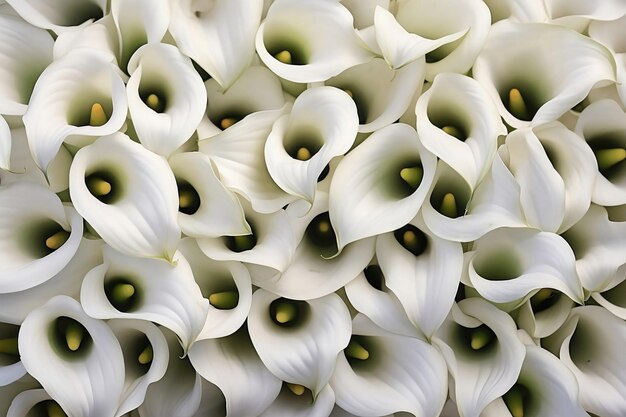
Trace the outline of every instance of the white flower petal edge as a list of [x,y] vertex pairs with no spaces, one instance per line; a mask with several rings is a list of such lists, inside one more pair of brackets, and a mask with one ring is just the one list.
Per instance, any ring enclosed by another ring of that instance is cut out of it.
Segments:
[[44,186],[37,183],[24,181],[12,183],[0,188],[0,266],[0,293],[10,293],[25,290],[45,282],[64,268],[70,261],[78,249],[83,232],[83,220],[73,208],[64,206],[58,196]]
[[77,210],[105,241],[119,251],[135,256],[161,258],[171,261],[180,237],[180,229],[177,222],[178,212],[178,193],[175,178],[166,161],[120,132],[113,135],[100,138],[94,143],[79,150],[74,159],[70,171],[70,196]]
[[296,301],[285,299],[259,288],[254,294],[248,322],[251,340],[262,361],[275,376],[289,383],[302,385],[312,391],[313,399],[317,397],[332,375],[338,353],[347,346],[351,332],[350,313],[339,296],[332,294],[316,299],[305,301]]
[[120,400],[124,383],[124,362],[121,348],[114,334],[107,325],[86,315],[78,302],[66,296],[56,296],[41,307],[31,312],[21,326],[18,341],[22,362],[29,373],[39,381],[43,387],[67,414],[79,416],[108,417],[114,415]]
[[342,159],[336,170],[331,183],[329,209],[331,222],[336,233],[339,252],[348,244],[357,240],[396,229],[409,222],[417,213],[424,200],[434,178],[437,158],[422,146],[414,129],[404,124],[392,124],[375,132]]
[[338,355],[336,368],[330,383],[335,392],[337,405],[354,415],[363,416],[378,416],[403,411],[422,417],[438,417],[443,407],[447,396],[448,374],[444,360],[439,352],[429,344],[417,339],[391,334],[377,327],[362,315],[357,315],[353,321],[353,334],[351,344],[355,343],[367,352],[367,359],[359,359],[350,356],[351,346]]
[[127,86],[129,111],[140,142],[148,149],[166,157],[172,153],[190,138],[198,126],[206,108],[207,96],[202,79],[194,68],[190,59],[182,54],[175,46],[166,44],[148,44],[139,48],[132,57],[128,65],[130,76]]
[[335,404],[335,396],[331,387],[327,385],[323,388],[313,402],[306,393],[296,394],[289,389],[284,383],[281,391],[276,399],[259,417],[328,417],[332,410]]
[[[118,50],[119,48],[115,24],[112,15],[108,15],[95,23],[68,31],[59,34],[54,43],[54,60],[58,60],[67,55],[81,49],[85,49],[101,53],[110,62],[117,63]],[[126,81],[125,75],[123,75],[124,81]]]
[[12,141],[11,136],[11,132],[7,123],[5,119],[0,114],[0,168],[6,170],[10,170],[11,150]]
[[104,16],[107,0],[72,0],[60,2],[52,8],[48,2],[39,0],[7,0],[6,2],[12,6],[18,14],[32,25],[46,29],[52,30],[58,34],[72,29],[78,26],[85,26],[90,24]]
[[[544,338],[552,334],[561,327],[568,317],[571,310],[574,306],[574,302],[567,296],[559,292],[544,289],[543,293],[536,295],[525,302],[518,310],[516,321],[520,329],[524,329],[531,337],[538,339]],[[542,299],[544,297],[548,298]]]
[[9,385],[19,380],[27,374],[27,372],[21,361],[17,344],[17,338],[19,330],[19,322],[13,324],[0,321],[0,340],[4,341],[1,352],[2,362],[0,362],[0,387]]
[[158,259],[137,258],[125,255],[105,246],[103,249],[104,263],[93,269],[86,275],[81,288],[81,300],[87,313],[92,317],[101,319],[128,318],[153,321],[171,330],[178,336],[185,353],[197,338],[205,323],[209,303],[202,295],[187,261],[178,251],[175,255],[173,265]]
[[290,114],[281,116],[274,124],[271,132],[266,141],[264,153],[268,171],[278,186],[290,194],[306,200],[313,205],[318,177],[333,157],[346,154],[351,147],[357,134],[359,122],[355,103],[348,94],[337,88],[325,86],[306,90],[296,98]]
[[37,404],[51,399],[50,395],[43,389],[29,389],[24,391],[23,391],[16,395],[11,403],[10,407],[7,411],[6,417],[24,417],[28,416]]

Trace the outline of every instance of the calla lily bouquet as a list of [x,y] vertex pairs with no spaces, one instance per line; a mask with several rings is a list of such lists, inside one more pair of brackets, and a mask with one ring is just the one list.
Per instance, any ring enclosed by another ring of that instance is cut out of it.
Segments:
[[625,417],[626,409],[626,1],[615,0],[0,0],[0,415],[11,417],[293,417],[400,416],[433,417]]

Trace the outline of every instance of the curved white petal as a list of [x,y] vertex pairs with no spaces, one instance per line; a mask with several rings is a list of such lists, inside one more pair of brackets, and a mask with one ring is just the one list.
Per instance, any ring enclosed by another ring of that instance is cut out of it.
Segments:
[[[506,134],[506,129],[493,102],[480,85],[471,78],[458,74],[446,74],[436,76],[430,89],[419,97],[416,107],[417,131],[423,146],[434,154],[460,174],[473,190],[487,173],[495,156],[498,136]],[[441,129],[451,127],[458,131],[459,138]]]
[[225,408],[226,407],[225,398],[221,390],[217,386],[202,378],[202,396],[200,406],[194,417],[223,417]]
[[0,188],[0,293],[9,293],[21,291],[43,283],[63,269],[70,261],[77,251],[83,232],[83,220],[72,207],[64,207],[59,197],[42,185],[25,181],[12,183]]
[[[81,300],[87,313],[92,317],[102,319],[121,318],[130,318],[153,321],[173,331],[178,337],[186,353],[197,337],[205,323],[209,303],[202,296],[200,289],[194,279],[192,271],[186,259],[179,253],[175,254],[173,265],[158,259],[146,259],[130,257],[105,246],[103,249],[104,263],[93,269],[86,275],[81,288]],[[117,285],[130,285],[135,288],[130,296],[121,297],[114,294]]]
[[261,0],[248,1],[244,0],[217,0],[203,3],[190,0],[170,2],[171,16],[170,30],[180,50],[193,59],[224,88],[230,87],[252,60],[254,52],[254,38],[260,23],[263,4]]
[[546,9],[551,19],[557,24],[568,25],[569,21],[582,18],[586,21],[592,20],[611,21],[623,16],[626,14],[626,4],[619,0],[611,0],[599,2],[589,2],[582,0],[545,0],[546,5]]
[[[262,361],[273,374],[286,382],[301,385],[311,390],[314,398],[318,396],[332,375],[338,353],[347,346],[351,331],[351,324],[349,311],[339,296],[332,294],[316,299],[305,301],[294,301],[282,298],[259,288],[254,294],[248,322],[251,340]],[[277,317],[283,305],[288,305],[296,311],[289,321],[281,323]]]
[[[55,61],[46,68],[35,84],[28,108],[23,118],[32,155],[39,167],[45,171],[64,141],[72,136],[92,138],[111,134],[120,129],[126,119],[127,105],[125,86],[116,68],[110,61],[110,57],[101,52],[82,48]],[[103,125],[98,121],[92,125],[90,120],[92,108],[95,104],[99,104],[103,110],[105,119]]]
[[[565,27],[536,23],[515,23],[508,21],[502,21],[493,25],[489,33],[489,37],[473,68],[473,76],[490,94],[506,123],[516,128],[528,126],[535,126],[555,120],[585,98],[589,92],[597,83],[615,81],[615,62],[609,51],[605,47],[589,38]],[[510,92],[513,88],[518,90],[525,105],[525,111],[515,104],[512,108],[509,104]],[[516,42],[521,38],[524,42]],[[535,46],[542,45],[541,49]]]
[[[401,228],[402,233],[396,232],[379,235],[376,242],[376,256],[386,279],[386,284],[401,302],[411,322],[425,334],[429,339],[444,321],[453,305],[456,292],[459,285],[463,266],[463,251],[460,243],[447,241],[434,235],[426,227],[419,215],[406,227]],[[413,253],[402,245],[405,230],[410,230],[425,246],[422,253]]]
[[32,26],[17,17],[0,13],[0,114],[11,115],[23,115],[26,111],[33,88],[38,77],[53,60],[52,51],[54,41],[52,36],[44,30]]
[[279,393],[281,388],[280,380],[270,373],[261,361],[250,340],[247,329],[244,325],[239,331],[225,338],[201,340],[193,346],[189,353],[191,362],[200,375],[219,387],[226,399],[226,409],[228,417],[245,417],[258,415],[272,403]]
[[[56,296],[41,307],[31,312],[21,326],[18,341],[22,362],[29,373],[38,380],[49,394],[69,415],[101,417],[109,417],[114,415],[120,401],[124,384],[124,365],[121,347],[113,333],[106,324],[87,316],[78,302],[66,296]],[[82,338],[77,349],[73,350],[70,346],[75,346],[70,341],[71,329],[77,329]]]
[[574,302],[567,296],[559,292],[548,293],[546,300],[542,294],[538,293],[525,302],[518,310],[516,320],[520,328],[526,330],[531,337],[536,338],[544,338],[552,334],[561,327],[568,317],[571,309],[574,307]]
[[544,0],[484,0],[490,10],[493,24],[498,21],[507,19],[518,22],[545,22],[548,18]]
[[[27,372],[20,359],[19,350],[16,352],[12,352],[4,348],[0,354],[0,387],[6,386],[11,384],[23,377]],[[6,341],[15,340],[16,345],[19,329],[19,325],[7,323],[0,321],[0,340]]]
[[[120,251],[134,256],[147,257],[157,257],[172,260],[181,233],[177,222],[178,206],[176,181],[172,172],[165,160],[142,147],[122,133],[109,136],[100,138],[94,143],[79,150],[74,159],[70,171],[70,196],[77,210],[107,243]],[[104,181],[110,185],[109,192],[98,198],[89,190],[87,177],[96,182]]]
[[239,262],[221,261],[215,261],[207,257],[199,248],[195,240],[190,238],[184,238],[178,248],[188,261],[190,265],[196,282],[205,298],[210,299],[211,295],[229,291],[237,294],[236,306],[223,306],[210,304],[203,329],[196,339],[200,340],[211,338],[224,337],[233,333],[242,326],[248,315],[252,299],[252,288],[250,274],[246,268]]
[[[333,87],[323,86],[306,90],[296,98],[290,114],[282,116],[273,124],[272,130],[266,141],[264,153],[268,171],[277,185],[290,194],[306,200],[312,204],[315,197],[316,184],[320,175],[332,158],[346,153],[351,148],[357,133],[359,121],[355,103],[346,92]],[[305,155],[300,155],[301,150],[305,150]]]
[[61,33],[78,26],[88,25],[104,16],[106,7],[106,0],[65,0],[57,1],[53,7],[45,0],[6,0],[23,19],[35,26]]
[[357,316],[354,321],[352,343],[356,341],[369,352],[369,356],[366,360],[352,359],[349,363],[345,352],[338,355],[336,368],[330,384],[335,392],[337,405],[351,413],[360,416],[379,416],[402,411],[425,417],[437,417],[442,409],[447,395],[448,376],[444,360],[436,349],[423,341],[412,338],[390,334],[370,323],[362,320]]
[[487,234],[475,242],[469,265],[469,277],[473,286],[484,297],[492,302],[503,303],[521,300],[531,292],[543,288],[551,288],[562,292],[578,303],[583,302],[583,292],[581,284],[576,273],[574,254],[565,240],[557,234],[524,228],[501,228]]
[[[207,98],[202,79],[193,66],[190,59],[182,54],[175,46],[164,44],[148,44],[140,47],[129,62],[128,67],[131,76],[127,85],[129,111],[139,140],[148,149],[166,157],[186,142],[196,130],[205,111]],[[150,100],[155,97],[156,104]]]
[[[436,166],[436,157],[423,148],[414,129],[404,124],[392,124],[374,133],[342,159],[331,181],[329,210],[330,218],[336,233],[339,252],[348,244],[357,240],[396,229],[409,222],[417,213],[433,180]],[[403,180],[400,172],[405,169],[416,171],[418,176],[413,186]]]
[[7,410],[6,417],[25,417],[40,412],[46,412],[50,404],[59,404],[52,400],[50,396],[44,389],[39,388],[37,389],[32,389],[24,390],[14,397],[9,409]]
[[[511,317],[486,301],[479,298],[469,298],[461,301],[453,307],[451,315],[433,339],[433,343],[439,348],[447,363],[449,371],[453,379],[454,398],[462,417],[478,417],[488,404],[508,391],[517,380],[525,354],[524,346],[517,337],[516,326]],[[484,325],[492,335],[492,339],[482,349],[474,350],[470,345],[471,334]]]
[[[353,66],[369,61],[373,56],[367,51],[354,30],[352,14],[336,0],[322,0],[314,2],[296,2],[289,0],[276,0],[271,6],[256,35],[256,51],[265,65],[280,77],[294,82],[307,83],[323,81]],[[275,57],[286,50],[290,58],[286,64],[285,59],[280,60]]]
[[7,123],[5,119],[0,114],[0,168],[6,170],[10,170],[11,150],[12,141],[11,138],[11,132]]
[[[29,374],[11,384],[4,386],[0,386],[0,413],[6,416],[9,409],[12,405],[14,398],[22,396],[26,397],[25,408],[27,408],[30,404],[30,398],[34,397],[38,399],[40,395],[43,399],[44,394],[47,400],[50,398],[41,387],[39,383],[33,378]],[[39,389],[43,394],[34,394],[30,393],[24,394],[22,393],[34,390],[35,389]],[[19,412],[26,411],[21,409],[21,405],[17,406]],[[18,412],[18,417],[24,417],[24,412],[20,416]]]
[[[250,228],[245,219],[244,213],[240,203],[235,194],[224,186],[218,178],[208,156],[198,152],[185,152],[171,156],[168,162],[177,180],[179,191],[179,203],[178,222],[184,235],[196,237],[216,237],[224,235],[241,235],[250,233]],[[180,207],[180,197],[185,191],[190,192],[187,187],[190,187],[197,194],[198,206]]]
[[259,417],[328,417],[334,406],[335,402],[335,396],[333,391],[328,384],[323,388],[312,403],[307,394],[295,395],[284,383],[281,391],[276,399]]

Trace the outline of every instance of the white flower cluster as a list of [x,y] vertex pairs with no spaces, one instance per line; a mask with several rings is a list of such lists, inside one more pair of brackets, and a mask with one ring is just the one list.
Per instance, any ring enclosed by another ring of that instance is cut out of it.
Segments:
[[324,417],[413,415],[417,417],[625,417],[626,405],[626,0],[0,0],[0,417],[98,417]]

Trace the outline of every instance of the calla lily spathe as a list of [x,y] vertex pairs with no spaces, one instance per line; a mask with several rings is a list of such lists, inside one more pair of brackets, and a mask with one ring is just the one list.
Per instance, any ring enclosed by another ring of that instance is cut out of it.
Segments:
[[262,417],[328,417],[335,404],[335,397],[332,388],[327,384],[312,402],[306,392],[300,393],[299,388],[294,388],[295,394],[287,384],[283,384],[282,388],[279,394],[272,404],[259,416]]
[[39,0],[7,0],[7,3],[25,20],[34,26],[53,31],[59,34],[65,31],[72,30],[77,27],[89,25],[104,16],[106,7],[106,0],[72,0],[60,2],[51,8],[47,2]]
[[21,361],[17,344],[17,338],[20,326],[8,323],[0,322],[0,340],[3,342],[0,351],[0,387],[9,385],[19,380],[28,373]]

